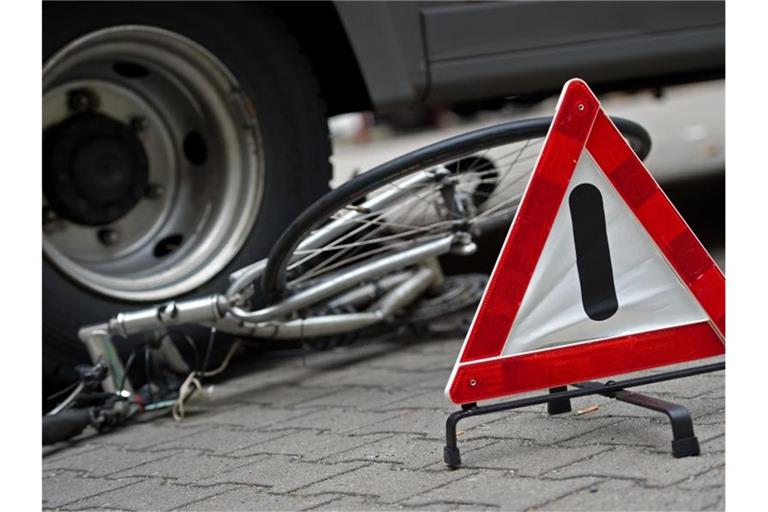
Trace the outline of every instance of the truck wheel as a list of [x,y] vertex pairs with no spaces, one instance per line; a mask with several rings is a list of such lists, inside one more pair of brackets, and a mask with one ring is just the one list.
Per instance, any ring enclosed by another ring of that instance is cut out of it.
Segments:
[[[229,272],[265,256],[288,223],[327,189],[331,174],[330,153],[325,107],[310,66],[293,37],[258,5],[217,3],[54,3],[44,3],[43,128],[43,299],[44,377],[67,376],[61,370],[88,359],[76,335],[81,326],[106,320],[116,312],[179,297],[196,296],[224,290]],[[122,351],[131,351],[130,344],[121,344]]]

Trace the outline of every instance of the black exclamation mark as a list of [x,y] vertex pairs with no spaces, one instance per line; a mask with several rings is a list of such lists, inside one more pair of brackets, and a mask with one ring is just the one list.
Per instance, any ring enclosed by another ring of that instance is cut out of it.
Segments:
[[598,188],[591,184],[584,183],[575,187],[570,194],[569,201],[574,238],[577,267],[584,310],[590,319],[597,321],[606,320],[615,314],[618,308],[618,304],[613,276],[602,197]]

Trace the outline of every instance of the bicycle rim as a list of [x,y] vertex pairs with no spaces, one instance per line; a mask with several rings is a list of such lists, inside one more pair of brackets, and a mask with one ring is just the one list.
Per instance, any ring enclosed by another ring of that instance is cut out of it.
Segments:
[[[509,122],[446,139],[398,157],[354,178],[332,191],[305,210],[286,230],[271,251],[262,279],[262,287],[268,298],[275,300],[294,290],[374,257],[396,251],[417,240],[421,241],[453,231],[478,234],[483,226],[507,227],[511,222],[552,120],[548,117]],[[645,158],[650,149],[650,138],[641,125],[614,117],[614,122],[630,142],[640,158]],[[350,224],[339,231],[339,235],[317,247],[306,248],[299,245],[330,222]],[[400,194],[401,199],[379,210],[365,211],[358,205],[387,192]],[[420,179],[426,173],[434,173],[434,181]],[[457,216],[456,209],[465,211],[463,216]]]

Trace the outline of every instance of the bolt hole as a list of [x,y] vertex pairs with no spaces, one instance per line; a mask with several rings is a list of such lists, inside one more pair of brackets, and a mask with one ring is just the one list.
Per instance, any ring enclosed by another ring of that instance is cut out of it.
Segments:
[[136,63],[125,61],[118,61],[113,64],[113,69],[115,73],[126,78],[142,78],[149,75],[149,70],[142,65]]
[[172,234],[162,239],[155,245],[153,253],[156,258],[162,258],[169,255],[177,250],[183,242],[183,235],[179,234]]
[[184,153],[189,162],[195,165],[202,165],[207,160],[207,147],[204,139],[197,131],[191,131],[186,136],[183,143],[183,147]]

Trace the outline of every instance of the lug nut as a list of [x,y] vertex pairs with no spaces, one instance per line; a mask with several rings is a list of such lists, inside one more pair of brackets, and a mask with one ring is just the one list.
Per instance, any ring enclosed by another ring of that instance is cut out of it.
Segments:
[[146,192],[146,197],[152,199],[157,199],[161,197],[164,193],[164,188],[162,185],[154,184],[148,184]]
[[86,89],[75,89],[77,90],[70,91],[68,95],[68,105],[71,110],[78,112],[82,112],[95,109],[97,99],[95,95],[90,91]]
[[145,118],[140,116],[136,116],[131,119],[130,125],[134,132],[139,133],[144,131],[147,127],[147,122]]
[[111,229],[100,229],[97,235],[99,240],[103,245],[107,246],[111,246],[115,244],[119,241],[119,235],[115,230]]

